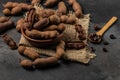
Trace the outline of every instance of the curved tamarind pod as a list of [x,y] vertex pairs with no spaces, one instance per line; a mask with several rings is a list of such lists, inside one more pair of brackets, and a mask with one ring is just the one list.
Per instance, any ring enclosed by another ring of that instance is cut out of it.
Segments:
[[16,49],[17,47],[17,45],[15,41],[10,37],[6,34],[3,34],[2,37],[5,43],[12,49]]
[[38,58],[39,58],[39,54],[32,49],[30,47],[29,49],[22,46],[19,46],[18,51],[19,53],[33,60],[34,60]]
[[55,57],[57,57],[59,59],[62,57],[65,52],[64,50],[65,48],[65,43],[66,42],[62,41],[57,45],[56,49],[56,53]]
[[33,28],[39,30],[40,30],[46,27],[49,23],[49,19],[48,18],[44,18],[40,20],[33,25]]
[[55,31],[40,31],[33,29],[31,31],[27,30],[25,32],[28,37],[35,39],[52,39],[58,36],[59,35],[58,31],[54,30]]
[[75,12],[76,17],[78,17],[78,18],[83,16],[83,14],[81,6],[78,2],[74,2],[73,5],[73,9]]
[[46,58],[38,58],[32,63],[36,66],[35,67],[39,68],[43,68],[47,67],[52,66],[58,63],[58,59],[55,57],[50,57]]
[[69,5],[72,5],[74,11],[76,16],[76,17],[80,18],[78,17],[83,17],[83,14],[81,6],[82,5],[78,4],[80,3],[75,0],[68,0]]
[[21,66],[27,69],[30,68],[28,69],[33,68],[33,62],[29,60],[25,59],[27,60],[21,60],[20,63]]
[[31,8],[27,14],[27,17],[25,19],[26,23],[28,23],[28,28],[30,31],[33,27],[33,23],[34,25],[36,15],[35,8],[32,8],[32,10]]

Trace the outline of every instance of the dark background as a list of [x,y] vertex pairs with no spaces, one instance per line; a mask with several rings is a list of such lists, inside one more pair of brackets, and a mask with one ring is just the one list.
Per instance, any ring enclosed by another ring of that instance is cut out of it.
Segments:
[[[100,45],[90,44],[90,46],[94,47],[96,50],[97,57],[88,64],[90,65],[79,64],[81,63],[69,62],[63,62],[57,67],[49,69],[31,71],[23,69],[19,64],[19,59],[20,55],[18,54],[17,50],[10,50],[6,44],[5,44],[1,38],[0,39],[0,80],[120,80],[120,34],[120,27],[119,25],[120,21],[118,20],[116,24],[115,24],[107,31],[103,37],[104,39],[105,40],[109,42],[109,45],[103,45],[103,43],[99,44]],[[91,15],[90,32],[93,32],[93,25],[98,24],[99,24],[101,28],[112,16],[118,16],[116,17],[120,18],[120,0],[79,0],[79,1],[83,7],[84,12],[85,14],[90,13]],[[5,33],[7,33],[17,42],[19,42],[20,36],[20,34],[14,29],[12,29]],[[3,15],[1,11],[2,11],[3,8],[1,4],[6,3],[8,0],[4,0],[0,0],[0,15]],[[115,35],[117,39],[110,39],[110,34],[114,34]],[[105,47],[108,49],[108,52],[103,52],[102,48]],[[15,21],[18,20],[18,17],[12,17],[11,19]],[[23,2],[25,2],[25,0],[20,0]],[[13,1],[15,0],[10,0],[8,1]],[[19,0],[17,1],[20,2]]]

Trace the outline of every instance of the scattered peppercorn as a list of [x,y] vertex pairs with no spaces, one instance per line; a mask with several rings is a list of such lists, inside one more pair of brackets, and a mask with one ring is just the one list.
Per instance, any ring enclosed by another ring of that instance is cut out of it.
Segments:
[[95,26],[94,24],[94,30],[97,31],[101,29],[98,25],[97,23]]
[[103,48],[104,53],[105,52],[107,52],[109,51],[105,48]]
[[116,38],[112,33],[110,36],[111,39],[116,39]]

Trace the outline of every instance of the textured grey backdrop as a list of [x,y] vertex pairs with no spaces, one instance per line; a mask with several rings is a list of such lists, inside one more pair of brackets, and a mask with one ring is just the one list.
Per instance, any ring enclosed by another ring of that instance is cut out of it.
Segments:
[[[103,43],[102,43],[98,45],[89,44],[96,49],[96,51],[97,57],[93,60],[91,61],[89,65],[84,65],[79,63],[71,62],[62,62],[60,65],[60,66],[53,68],[44,70],[40,70],[30,71],[23,69],[19,64],[19,57],[20,57],[17,51],[15,50],[10,50],[6,44],[5,46],[5,44],[1,38],[0,39],[0,80],[120,80],[120,38],[120,21],[118,20],[116,24],[114,24],[112,28],[111,28],[106,32],[104,36],[104,40],[107,40],[110,44],[107,46],[103,45]],[[79,1],[83,7],[84,11],[85,14],[90,13],[91,13],[91,19],[90,28],[90,32],[94,31],[93,30],[93,25],[95,24],[99,24],[101,28],[113,15],[118,17],[119,19],[120,17],[120,0],[79,0]],[[10,36],[14,38],[16,42],[19,42],[20,36],[20,34],[14,29],[12,29],[7,32]],[[4,15],[1,12],[3,8],[1,4],[2,4],[8,1],[16,1],[14,0],[0,0],[0,15]],[[113,34],[118,38],[114,40],[111,40],[109,37],[110,34]],[[102,47],[106,47],[108,50],[108,52],[107,53],[102,51]],[[21,17],[12,17],[12,20],[16,21],[17,20]],[[16,0],[19,2],[25,2],[25,0]]]

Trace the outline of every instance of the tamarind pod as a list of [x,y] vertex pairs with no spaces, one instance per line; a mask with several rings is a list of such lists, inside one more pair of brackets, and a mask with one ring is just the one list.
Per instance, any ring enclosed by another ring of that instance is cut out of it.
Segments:
[[17,47],[17,45],[15,41],[10,37],[6,34],[3,34],[2,37],[5,43],[12,49],[16,49]]
[[39,30],[45,28],[49,23],[49,19],[48,18],[44,18],[40,20],[33,25],[33,28]]
[[56,49],[56,53],[55,57],[57,57],[59,59],[62,57],[65,52],[64,50],[65,48],[65,43],[66,42],[62,41],[57,45]]
[[47,58],[38,58],[32,63],[34,64],[36,68],[43,68],[48,67],[54,65],[58,63],[58,59],[55,57],[49,57]]
[[0,16],[0,23],[3,23],[8,21],[9,19],[9,18],[4,16]]
[[9,20],[7,22],[1,23],[0,24],[0,33],[7,31],[9,29],[14,27],[14,25],[13,21]]
[[49,17],[50,23],[53,24],[59,24],[60,22],[60,17],[56,15],[53,15]]
[[70,15],[67,20],[66,23],[68,24],[72,24],[76,22],[76,17],[71,15]]
[[29,60],[25,59],[27,60],[21,60],[20,63],[21,66],[27,69],[30,68],[28,69],[33,68],[33,62]]
[[58,26],[57,30],[60,32],[63,32],[65,29],[65,24],[64,23],[60,23]]
[[29,25],[28,28],[30,31],[33,27],[33,26],[35,19],[36,16],[35,9],[33,8],[31,9],[30,10],[27,14],[27,18],[25,18],[25,20],[28,24]]
[[46,0],[46,1],[43,5],[46,7],[53,7],[56,3],[57,5],[58,0]]
[[67,9],[65,4],[62,0],[60,3],[59,1],[58,8],[58,13],[62,13],[60,14],[65,15],[67,13]]
[[77,43],[73,42],[75,43],[69,42],[71,43],[67,43],[66,46],[67,48],[74,49],[82,49],[87,45],[83,42],[79,42],[81,43],[75,42]]
[[58,26],[54,25],[50,25],[50,26],[44,29],[44,31],[48,31],[57,30],[58,28]]
[[60,34],[56,31],[40,31],[32,29],[31,31],[27,30],[25,32],[28,37],[35,39],[42,39],[40,38],[45,39],[51,39],[56,37]]
[[32,49],[30,48],[26,48],[22,46],[21,45],[18,49],[18,51],[20,54],[25,56],[33,60],[36,60],[34,59],[39,58],[39,54]]
[[78,2],[74,2],[73,5],[73,9],[75,12],[76,17],[78,17],[78,18],[83,16],[83,14],[81,6]]

